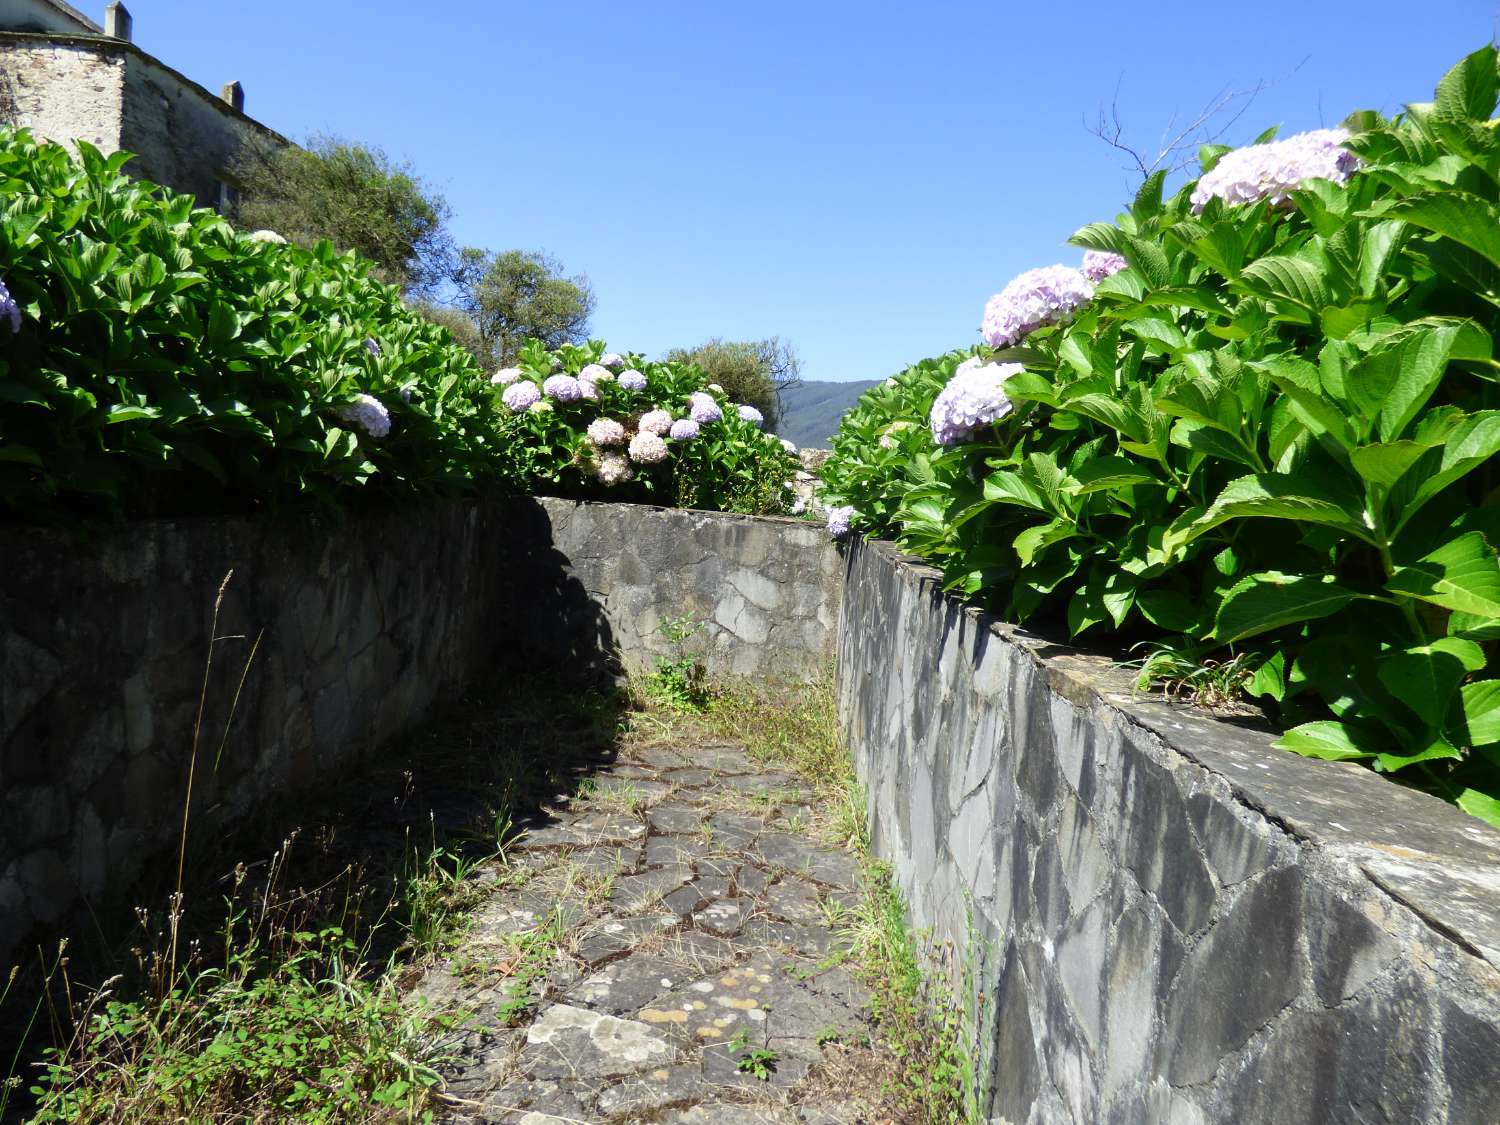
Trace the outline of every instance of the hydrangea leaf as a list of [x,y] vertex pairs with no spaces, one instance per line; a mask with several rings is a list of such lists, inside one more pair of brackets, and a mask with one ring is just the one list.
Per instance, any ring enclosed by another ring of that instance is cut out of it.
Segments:
[[1321,720],[1300,725],[1288,731],[1272,745],[1276,748],[1291,751],[1305,756],[1336,761],[1370,759],[1376,757],[1386,743],[1379,735],[1367,729],[1332,720]]
[[1224,598],[1216,616],[1213,637],[1224,643],[1234,643],[1247,637],[1301,621],[1326,617],[1342,609],[1359,595],[1339,585],[1329,576],[1302,576],[1269,571],[1248,576],[1235,584]]
[[1389,654],[1380,663],[1378,674],[1381,683],[1430,727],[1439,727],[1443,722],[1454,694],[1467,675],[1483,668],[1486,661],[1481,647],[1472,641],[1446,636],[1426,645],[1412,647]]
[[1450,610],[1500,618],[1500,560],[1481,532],[1473,531],[1461,535],[1409,566],[1398,569],[1386,584],[1387,591],[1423,600]]

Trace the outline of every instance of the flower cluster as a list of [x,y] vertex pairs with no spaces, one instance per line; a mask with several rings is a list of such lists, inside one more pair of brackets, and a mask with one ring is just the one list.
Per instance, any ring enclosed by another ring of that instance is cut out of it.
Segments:
[[589,424],[586,431],[588,438],[593,445],[602,447],[623,444],[626,439],[626,431],[624,426],[616,420],[605,418],[597,418]]
[[502,401],[512,412],[519,413],[524,411],[541,400],[541,391],[536,384],[528,380],[522,380],[507,386],[502,395]]
[[542,391],[548,397],[561,402],[574,402],[584,397],[584,392],[579,379],[567,374],[559,374],[550,376],[543,382]]
[[651,433],[659,436],[667,434],[670,430],[673,420],[669,411],[661,409],[653,409],[642,414],[638,421],[637,426],[638,431],[642,433]]
[[741,419],[750,423],[758,429],[762,428],[764,423],[764,416],[762,412],[752,405],[742,404],[737,407],[738,414]]
[[633,470],[625,456],[618,453],[607,453],[600,457],[597,465],[596,474],[598,480],[605,485],[611,487],[630,482],[634,475]]
[[629,445],[629,453],[630,459],[640,464],[651,465],[661,462],[668,456],[668,447],[662,437],[653,432],[641,431],[631,438]]
[[607,353],[599,360],[599,365],[612,372],[625,367],[626,361],[624,357],[618,353]]
[[722,417],[722,410],[711,394],[704,392],[695,392],[689,396],[689,411],[691,419],[701,425],[719,421]]
[[383,404],[374,396],[362,393],[356,396],[355,401],[339,409],[339,416],[345,422],[356,425],[372,438],[382,438],[390,432],[391,424],[389,413]]
[[1313,178],[1326,179],[1338,184],[1345,184],[1359,167],[1359,158],[1342,146],[1350,137],[1344,129],[1320,129],[1294,135],[1283,140],[1243,147],[1225,154],[1214,168],[1200,178],[1190,197],[1193,212],[1200,212],[1210,199],[1217,198],[1232,206],[1267,199],[1274,204],[1283,204],[1302,181]]
[[520,369],[515,367],[500,369],[491,376],[491,384],[498,386],[509,386],[520,380],[522,376]]
[[1088,303],[1093,295],[1093,284],[1080,270],[1058,264],[1026,271],[1015,278],[987,302],[981,330],[984,340],[994,347],[1009,347],[1041,327],[1066,323],[1077,309]]
[[596,363],[586,365],[578,374],[577,378],[581,381],[592,382],[596,383],[602,381],[606,382],[614,379],[614,373],[606,366]]
[[934,443],[945,446],[953,445],[968,438],[978,427],[998,421],[1012,411],[1013,405],[1004,392],[1004,384],[1008,378],[1022,370],[1022,365],[986,363],[975,356],[960,365],[933,403],[929,420]]
[[691,440],[698,437],[700,433],[700,427],[698,423],[690,419],[679,419],[672,423],[669,432],[671,440],[680,442]]
[[835,506],[827,509],[826,514],[826,523],[829,534],[835,538],[841,538],[849,532],[851,525],[851,521],[855,513],[853,506]]
[[18,303],[12,296],[2,280],[0,283],[0,319],[7,319],[10,323],[12,334],[19,333],[22,325],[22,314]]
[[635,369],[629,369],[620,373],[617,379],[617,383],[622,389],[633,392],[646,389],[647,383],[646,377],[639,371]]
[[1081,272],[1091,282],[1097,283],[1128,267],[1128,261],[1121,255],[1110,251],[1088,250],[1083,257]]
[[253,242],[276,244],[287,244],[287,239],[274,230],[262,229],[253,232],[247,237]]
[[380,344],[372,337],[368,337],[363,341],[363,345],[370,355],[378,359],[382,354]]

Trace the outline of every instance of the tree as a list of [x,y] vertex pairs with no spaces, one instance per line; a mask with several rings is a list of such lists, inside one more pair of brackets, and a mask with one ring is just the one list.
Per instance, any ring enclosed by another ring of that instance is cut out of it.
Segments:
[[582,342],[588,338],[588,322],[596,301],[585,275],[565,276],[561,264],[542,253],[513,250],[495,253],[473,247],[460,250],[451,276],[454,306],[470,318],[483,348],[493,363],[503,366],[514,362],[527,339],[540,339],[550,350],[568,342]]
[[240,197],[231,218],[244,229],[270,229],[299,244],[310,245],[326,237],[341,251],[354,250],[375,263],[374,275],[415,297],[429,297],[443,285],[452,269],[452,245],[446,226],[450,211],[445,199],[417,176],[408,163],[398,163],[379,148],[316,134],[302,148],[255,146],[232,169],[240,185]]
[[766,430],[774,432],[781,422],[781,392],[800,384],[800,361],[792,345],[776,336],[756,341],[731,341],[715,338],[692,349],[673,349],[665,358],[671,361],[693,363],[700,367],[736,401],[754,406],[766,417]]
[[470,315],[461,309],[424,300],[415,300],[408,302],[412,310],[436,324],[448,329],[455,344],[469,352],[482,367],[487,369],[493,365],[493,355],[480,336],[478,329]]

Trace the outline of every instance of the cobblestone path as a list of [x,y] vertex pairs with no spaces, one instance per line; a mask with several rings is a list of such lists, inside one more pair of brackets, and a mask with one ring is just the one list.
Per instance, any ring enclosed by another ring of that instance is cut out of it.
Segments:
[[858,867],[852,855],[816,842],[811,791],[787,774],[755,765],[740,746],[719,741],[622,749],[619,758],[529,829],[487,877],[496,884],[455,954],[428,972],[418,991],[474,1013],[447,1078],[452,1122],[551,1122],[818,1123],[875,1121],[864,1099],[878,1100],[880,1060],[867,1029],[869,994],[839,957],[840,920],[856,901]]

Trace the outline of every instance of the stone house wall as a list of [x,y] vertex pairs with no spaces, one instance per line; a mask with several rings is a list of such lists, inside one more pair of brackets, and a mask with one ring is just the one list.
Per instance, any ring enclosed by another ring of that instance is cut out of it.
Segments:
[[1132,675],[1108,661],[1045,642],[942,595],[938,573],[899,556],[888,543],[850,544],[839,651],[839,712],[865,785],[876,851],[891,862],[917,928],[951,946],[972,1009],[988,1119],[1011,1123],[1207,1122],[1494,1123],[1500,1082],[1500,833],[1449,806],[1354,766],[1313,761],[1271,748],[1272,733],[1137,696]]
[[38,138],[64,143],[83,138],[107,155],[123,149],[136,154],[125,172],[194,196],[201,206],[223,206],[234,188],[233,164],[253,147],[283,147],[290,142],[224,100],[127,41],[101,36],[0,31],[0,118],[30,128]]

